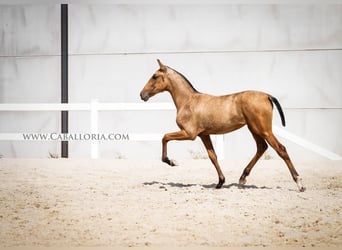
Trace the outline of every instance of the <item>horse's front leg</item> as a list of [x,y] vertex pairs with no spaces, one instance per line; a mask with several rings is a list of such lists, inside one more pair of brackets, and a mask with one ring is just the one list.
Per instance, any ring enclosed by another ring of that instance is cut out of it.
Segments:
[[181,130],[181,131],[174,132],[165,134],[162,140],[162,161],[170,165],[171,166],[176,166],[176,162],[174,160],[170,160],[167,155],[167,143],[172,140],[192,140],[196,137],[192,136],[190,136],[185,130]]
[[225,182],[225,177],[223,174],[218,162],[217,158],[211,139],[209,135],[201,135],[200,137],[207,150],[208,154],[209,157],[216,169],[218,174],[219,180],[218,184],[216,186],[217,189],[221,188],[222,186]]

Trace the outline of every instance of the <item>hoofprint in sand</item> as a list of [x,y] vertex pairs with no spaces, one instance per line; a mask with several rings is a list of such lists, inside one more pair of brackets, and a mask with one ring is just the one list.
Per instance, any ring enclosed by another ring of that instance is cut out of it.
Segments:
[[199,246],[327,246],[342,247],[342,161],[334,161],[294,162],[307,190],[300,193],[295,185],[285,164],[279,160],[264,160],[259,162],[250,174],[244,187],[238,186],[238,180],[247,162],[223,161],[221,165],[227,181],[221,190],[216,190],[217,175],[209,160],[188,160],[178,161],[179,166],[172,167],[157,161],[52,159],[0,159],[0,247],[21,246],[58,246],[62,247],[91,246],[176,246],[194,247]]

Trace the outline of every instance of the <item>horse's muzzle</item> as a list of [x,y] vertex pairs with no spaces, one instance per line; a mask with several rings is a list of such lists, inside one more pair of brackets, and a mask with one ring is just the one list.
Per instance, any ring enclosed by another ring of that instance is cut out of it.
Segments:
[[147,100],[148,102],[149,96],[147,93],[143,93],[143,90],[140,94],[141,99],[146,102]]

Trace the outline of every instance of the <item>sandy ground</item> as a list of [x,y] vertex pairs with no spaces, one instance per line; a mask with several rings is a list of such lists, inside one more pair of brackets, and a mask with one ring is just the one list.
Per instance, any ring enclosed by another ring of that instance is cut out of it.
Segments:
[[307,189],[303,194],[299,192],[283,162],[274,160],[260,161],[253,170],[245,187],[241,188],[237,183],[246,162],[221,162],[222,168],[226,176],[226,183],[221,190],[214,189],[217,179],[215,170],[208,160],[192,160],[178,161],[179,167],[170,167],[158,161],[35,159],[37,160],[0,159],[0,247],[32,246],[75,247],[79,246],[156,247],[160,246],[191,247],[208,246],[212,247],[275,246],[325,246],[342,247],[342,162],[331,161],[313,162],[295,162],[298,172],[303,176],[303,182]]

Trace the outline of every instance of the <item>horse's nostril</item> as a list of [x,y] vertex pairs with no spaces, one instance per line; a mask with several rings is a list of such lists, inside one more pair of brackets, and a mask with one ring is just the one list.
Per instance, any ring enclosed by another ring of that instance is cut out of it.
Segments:
[[140,96],[143,101],[147,101],[149,99],[149,95],[145,93],[141,92],[140,95]]

